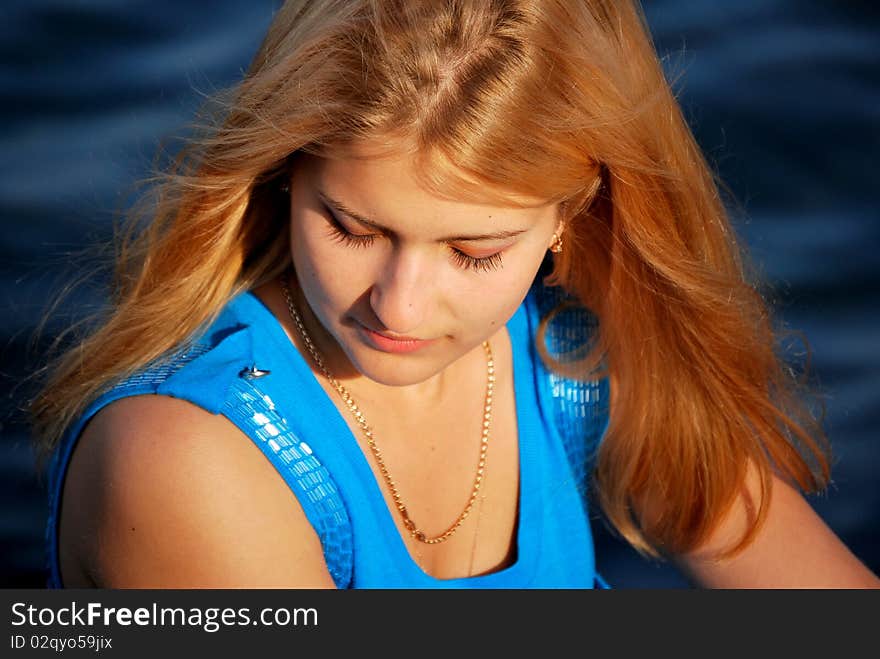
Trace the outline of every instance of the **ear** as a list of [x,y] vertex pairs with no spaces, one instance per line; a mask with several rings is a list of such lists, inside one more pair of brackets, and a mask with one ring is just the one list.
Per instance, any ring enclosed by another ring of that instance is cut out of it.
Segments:
[[553,234],[547,248],[551,253],[558,253],[562,251],[563,247],[563,238],[564,224],[559,224],[557,230]]
[[568,212],[568,202],[564,201],[558,204],[556,213],[557,219],[557,224],[554,233],[558,236],[562,236],[565,230],[567,224],[566,220]]
[[566,223],[564,219],[560,218],[557,223],[556,227],[554,230],[553,236],[551,236],[551,244],[555,243],[557,239],[561,239],[564,235],[566,227]]

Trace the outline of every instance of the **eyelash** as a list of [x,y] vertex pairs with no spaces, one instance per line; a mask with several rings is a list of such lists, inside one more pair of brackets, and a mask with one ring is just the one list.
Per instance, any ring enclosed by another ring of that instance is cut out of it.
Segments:
[[[488,272],[499,268],[503,265],[501,252],[482,258],[472,257],[452,247],[452,258],[461,268],[477,271]],[[375,234],[360,235],[351,233],[344,228],[335,218],[332,213],[328,211],[333,238],[345,245],[358,248],[371,246],[375,239]]]

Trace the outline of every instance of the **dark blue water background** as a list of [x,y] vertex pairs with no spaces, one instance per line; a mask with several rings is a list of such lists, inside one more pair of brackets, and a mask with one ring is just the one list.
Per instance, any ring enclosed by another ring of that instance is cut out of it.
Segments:
[[[665,68],[678,73],[677,93],[700,143],[745,210],[735,216],[737,228],[774,295],[781,323],[804,331],[814,350],[813,369],[828,406],[827,426],[837,451],[834,485],[827,495],[810,499],[823,518],[875,571],[880,570],[880,441],[880,396],[877,385],[880,368],[880,234],[877,161],[880,129],[880,8],[869,2],[647,0],[645,7]],[[178,2],[7,0],[0,29],[0,144],[0,216],[2,220],[0,347],[4,401],[0,444],[0,585],[41,586],[45,495],[35,476],[22,419],[13,413],[23,394],[19,381],[35,364],[26,345],[52,291],[69,277],[70,254],[89,241],[108,237],[115,212],[129,204],[132,182],[147,174],[159,140],[181,134],[204,93],[234,83],[248,64],[277,4],[273,1]],[[669,566],[645,562],[596,525],[598,563],[611,583],[623,587],[683,586],[685,582]],[[86,288],[57,313],[73,317],[96,299]],[[56,314],[45,339],[63,321]]]

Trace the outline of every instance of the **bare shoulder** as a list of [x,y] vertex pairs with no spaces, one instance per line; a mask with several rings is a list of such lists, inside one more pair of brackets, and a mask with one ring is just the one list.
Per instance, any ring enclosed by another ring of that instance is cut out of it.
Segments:
[[96,585],[105,588],[150,588],[333,587],[318,537],[286,483],[252,441],[224,416],[214,415],[186,401],[158,395],[143,395],[120,399],[107,405],[90,421],[79,440],[70,465],[62,502],[61,540]]

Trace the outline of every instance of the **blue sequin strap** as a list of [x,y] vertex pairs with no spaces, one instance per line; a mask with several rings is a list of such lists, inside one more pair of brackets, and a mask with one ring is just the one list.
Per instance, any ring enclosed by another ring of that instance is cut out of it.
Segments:
[[274,466],[297,497],[308,519],[319,536],[328,569],[337,588],[347,588],[351,584],[353,568],[353,540],[350,520],[335,482],[327,469],[314,454],[309,445],[294,434],[270,397],[261,391],[252,380],[244,377],[235,382],[223,406],[223,414],[249,435]]
[[[538,369],[548,386],[554,422],[561,436],[583,503],[587,508],[587,490],[595,455],[608,424],[608,410],[609,388],[607,378],[578,380],[560,375],[549,369],[541,362]],[[547,287],[537,283],[534,296],[537,318],[542,319],[555,309],[563,308],[547,324],[544,340],[549,354],[556,358],[566,355],[584,358],[598,326],[595,316],[559,287]]]
[[[582,380],[565,377],[548,368],[539,357],[535,360],[539,381],[539,389],[547,407],[551,409],[552,420],[561,438],[585,512],[589,515],[588,490],[596,453],[607,428],[609,419],[609,385],[606,377]],[[598,327],[598,322],[595,316],[562,288],[543,284],[544,277],[552,270],[552,262],[548,259],[542,266],[531,292],[530,323],[535,334],[541,321],[550,314],[554,314],[546,325],[543,341],[549,355],[557,359],[583,359],[587,354]],[[596,572],[594,578],[594,587],[608,590],[611,586]]]

